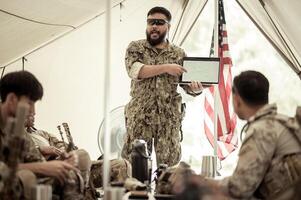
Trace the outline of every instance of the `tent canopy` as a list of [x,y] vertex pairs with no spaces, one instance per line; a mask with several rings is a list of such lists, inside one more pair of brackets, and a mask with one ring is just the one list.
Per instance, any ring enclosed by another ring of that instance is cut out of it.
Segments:
[[[9,1],[0,1],[0,26],[2,27],[0,31],[1,44],[0,51],[0,67],[5,66],[19,59],[24,56],[29,54],[52,41],[78,28],[82,25],[99,16],[103,15],[105,11],[105,5],[104,1],[94,0],[89,1],[77,0],[56,0],[52,1],[42,0],[13,0]],[[148,8],[162,3],[174,13],[174,21],[179,27],[174,31],[178,33],[173,38],[179,42],[183,42],[183,38],[187,37],[187,32],[195,21],[206,1],[199,1],[195,2],[182,0],[176,1],[167,0],[163,2],[161,1],[138,1],[115,0],[111,0],[112,7],[120,7],[120,12],[122,9],[122,14],[128,11],[134,12],[142,6]]]
[[297,0],[290,0],[286,1],[276,0],[250,0],[252,1],[236,0],[239,4],[260,30],[284,58],[292,69],[298,74],[301,80],[301,39],[300,35],[301,31],[300,20],[300,14],[299,9],[301,6],[301,2]]
[[[42,101],[37,104],[37,126],[56,134],[56,126],[63,122],[69,122],[70,128],[77,146],[87,149],[92,157],[97,157],[98,153],[94,151],[97,144],[96,138],[99,126],[103,117],[101,113],[102,109],[104,77],[104,23],[105,1],[93,0],[10,0],[0,2],[0,67],[5,67],[5,72],[23,69],[21,59],[24,55],[28,60],[25,64],[25,69],[35,74],[43,84],[45,91],[45,95]],[[112,37],[111,96],[110,109],[128,102],[129,96],[129,80],[127,76],[123,61],[125,50],[130,41],[145,38],[145,22],[147,10],[155,6],[164,6],[172,12],[173,17],[170,36],[170,40],[179,45],[183,44],[200,13],[205,5],[207,0],[124,0],[112,0]],[[298,24],[299,14],[297,10],[301,5],[298,0],[290,0],[285,2],[278,0],[264,0],[264,8],[258,0],[247,1],[237,0],[241,6],[272,43],[296,73],[300,74],[301,38],[297,36],[301,28]]]

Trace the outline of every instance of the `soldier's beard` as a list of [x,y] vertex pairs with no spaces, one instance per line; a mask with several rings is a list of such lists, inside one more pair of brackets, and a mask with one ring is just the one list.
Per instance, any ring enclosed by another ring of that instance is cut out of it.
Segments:
[[159,35],[159,37],[155,39],[151,38],[151,32],[147,32],[146,30],[146,34],[147,40],[152,46],[155,46],[162,43],[163,42],[164,42],[166,37],[167,31],[166,31],[162,33],[158,33]]

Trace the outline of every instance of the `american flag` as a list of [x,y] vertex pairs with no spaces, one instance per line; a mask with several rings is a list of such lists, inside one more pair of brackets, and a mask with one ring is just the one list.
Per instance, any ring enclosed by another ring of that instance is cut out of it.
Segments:
[[[236,122],[236,116],[233,110],[231,99],[232,87],[232,73],[231,75],[232,61],[229,52],[229,47],[227,38],[227,34],[225,17],[223,4],[223,0],[219,0],[218,3],[218,57],[220,57],[220,74],[217,95],[217,106],[218,107],[214,108],[214,88],[213,86],[209,88],[205,95],[205,99],[204,103],[205,109],[204,125],[205,133],[211,145],[214,147],[214,109],[217,109],[218,116],[217,129],[218,136],[217,147],[217,154],[220,160],[222,160],[237,148],[238,138],[235,130]],[[213,56],[214,52],[214,32],[213,34],[211,48],[210,52],[210,56]]]

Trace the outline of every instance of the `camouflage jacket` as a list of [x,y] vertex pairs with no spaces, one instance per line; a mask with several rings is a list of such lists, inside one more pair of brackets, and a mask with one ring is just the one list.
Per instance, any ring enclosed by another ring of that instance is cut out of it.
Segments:
[[[177,91],[177,85],[179,78],[166,73],[152,77],[143,79],[138,79],[138,75],[141,68],[145,65],[172,64],[177,64],[182,65],[185,54],[184,50],[174,45],[169,43],[166,48],[159,51],[154,47],[150,45],[146,39],[142,40],[134,41],[130,43],[126,51],[125,63],[128,74],[131,79],[131,90],[130,94],[132,97],[131,101],[127,104],[125,113],[127,118],[135,116],[139,113],[143,113],[152,117],[154,115],[153,111],[164,116],[173,116],[177,118],[181,116],[181,104],[182,100],[181,96]],[[184,90],[189,94],[195,96],[195,94],[191,94],[187,86],[183,86]],[[160,123],[159,118],[157,118],[155,123]],[[148,116],[140,116],[147,120]],[[154,123],[154,118],[151,122]]]
[[42,130],[32,130],[30,133],[30,135],[32,139],[37,146],[53,146],[63,151],[65,151],[65,147],[69,146],[68,145],[68,144],[64,142],[59,140],[58,138],[51,134],[46,131]]
[[[24,131],[25,143],[23,153],[24,151],[23,161],[20,161],[25,163],[30,162],[38,162],[45,161],[44,157],[40,154],[31,138],[25,130]],[[0,138],[0,148],[2,148],[9,136],[10,135],[5,134],[4,131],[4,124],[2,119],[1,118],[0,127],[1,125]]]
[[[287,128],[274,118],[277,114],[277,108],[275,104],[269,104],[271,105],[266,105],[262,108],[253,116],[249,120],[246,129],[246,134],[241,146],[239,154],[239,159],[235,170],[232,176],[226,178],[221,181],[221,185],[225,187],[229,194],[234,198],[245,199],[249,199],[256,195],[256,192],[261,185],[262,182],[271,171],[277,166],[282,163],[282,159],[289,155],[299,154],[301,151],[301,147]],[[273,174],[274,177],[280,175],[276,178],[283,181],[283,174]],[[279,185],[284,185],[288,183],[279,181],[280,182]],[[273,199],[277,199],[275,196]]]
[[26,163],[33,162],[42,162],[46,161],[44,157],[38,149],[36,145],[27,131],[25,131],[26,144],[27,148],[26,153],[24,158],[24,162]]

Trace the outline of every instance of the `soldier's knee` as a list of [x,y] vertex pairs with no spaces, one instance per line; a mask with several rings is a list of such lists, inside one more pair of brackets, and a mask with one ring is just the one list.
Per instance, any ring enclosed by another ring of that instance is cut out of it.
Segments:
[[111,161],[111,168],[112,174],[111,174],[113,181],[124,181],[128,178],[132,176],[132,168],[130,162],[125,159],[115,159]]
[[29,170],[18,170],[17,172],[17,176],[20,180],[22,184],[24,192],[25,199],[30,199],[31,197],[31,192],[32,188],[34,188],[37,184],[37,178],[33,172]]
[[83,149],[78,149],[80,150],[76,150],[75,152],[78,157],[78,167],[80,171],[89,171],[91,167],[91,160],[89,155],[88,152]]

